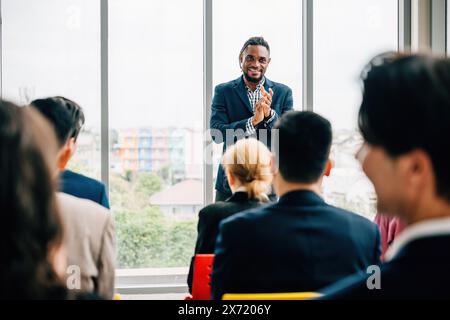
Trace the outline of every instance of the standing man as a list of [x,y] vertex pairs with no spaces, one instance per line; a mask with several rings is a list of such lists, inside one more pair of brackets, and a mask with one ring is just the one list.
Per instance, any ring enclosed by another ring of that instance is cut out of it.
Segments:
[[[229,144],[234,143],[239,139],[251,136],[255,136],[270,147],[271,136],[270,131],[279,117],[284,113],[293,108],[292,90],[285,85],[271,81],[264,76],[271,59],[269,44],[261,37],[252,37],[245,42],[239,54],[239,62],[243,75],[232,81],[216,86],[211,109],[210,127],[215,130],[212,134],[213,141],[217,143],[224,142],[224,152]],[[223,168],[219,166],[215,188],[216,192],[215,201],[223,201],[232,195]],[[226,138],[232,136],[233,140]]]

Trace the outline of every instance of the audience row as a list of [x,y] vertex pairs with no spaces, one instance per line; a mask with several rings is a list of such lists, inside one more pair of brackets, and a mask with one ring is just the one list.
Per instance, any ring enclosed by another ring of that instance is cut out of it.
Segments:
[[[450,244],[450,107],[450,60],[440,57],[387,53],[374,58],[362,71],[363,97],[357,121],[364,141],[356,156],[377,193],[377,225],[358,214],[327,204],[322,197],[322,180],[331,168],[332,127],[328,120],[312,112],[288,111],[275,124],[279,138],[272,154],[264,144],[253,138],[241,139],[226,150],[221,162],[233,195],[229,199],[206,206],[199,212],[198,233],[194,254],[214,253],[211,287],[213,299],[220,299],[227,293],[319,292],[327,299],[450,298],[450,256],[445,248]],[[20,107],[6,101],[0,101],[0,204],[2,219],[0,299],[111,299],[114,294],[115,259],[116,255],[114,225],[104,184],[68,170],[66,166],[76,149],[77,139],[85,120],[80,105],[64,97],[53,97],[33,101],[28,106]],[[192,262],[188,278],[189,289],[192,284],[193,266]],[[272,202],[267,194],[276,192],[277,200]]]

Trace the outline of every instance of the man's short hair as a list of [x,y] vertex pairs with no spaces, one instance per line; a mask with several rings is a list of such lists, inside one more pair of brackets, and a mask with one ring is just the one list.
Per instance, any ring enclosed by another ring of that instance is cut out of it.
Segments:
[[63,146],[72,135],[74,130],[74,125],[73,120],[69,112],[61,103],[61,99],[51,98],[47,98],[43,99],[37,99],[32,101],[30,105],[38,110],[53,126],[55,130],[58,141],[59,146]]
[[284,114],[275,125],[275,128],[279,130],[278,153],[278,163],[279,171],[285,180],[290,182],[305,183],[311,183],[315,182],[323,175],[329,156],[332,140],[332,130],[330,122],[317,114],[307,111],[289,111]]
[[73,131],[71,135],[71,137],[77,140],[79,134],[85,122],[85,118],[82,107],[81,106],[72,100],[69,99],[62,96],[58,96],[53,99],[55,99],[68,110],[71,116],[73,123]]
[[40,111],[53,125],[57,134],[58,142],[61,147],[69,138],[73,138],[76,140],[84,124],[85,120],[84,114],[82,108],[75,102],[67,98],[61,96],[52,97],[43,99],[38,99],[31,102],[31,105]]
[[364,138],[369,144],[383,148],[393,158],[417,149],[425,151],[431,159],[436,180],[437,194],[450,201],[450,60],[446,58],[441,58],[424,55],[398,55],[394,53],[385,53],[374,58],[365,69],[362,78],[364,87],[362,104],[360,108],[358,121],[360,130]]
[[246,41],[240,51],[239,55],[239,59],[240,59],[243,53],[247,48],[248,46],[253,45],[257,45],[264,46],[268,51],[270,55],[270,48],[268,42],[262,37],[251,37]]

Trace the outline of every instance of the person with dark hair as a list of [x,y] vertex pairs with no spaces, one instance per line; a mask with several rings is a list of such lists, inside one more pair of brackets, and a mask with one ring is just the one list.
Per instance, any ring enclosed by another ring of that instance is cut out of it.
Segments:
[[332,141],[332,131],[330,122],[313,112],[290,111],[283,115],[275,126],[279,131],[279,144],[272,159],[273,185],[279,199],[278,203],[246,211],[232,216],[220,224],[216,247],[212,276],[212,295],[214,299],[220,299],[224,293],[262,293],[315,291],[355,272],[365,272],[370,265],[378,264],[380,255],[380,240],[377,226],[362,216],[326,204],[321,196],[321,182],[330,165],[329,155]]
[[31,105],[37,109],[54,125],[61,150],[60,149],[58,165],[61,171],[60,179],[62,192],[81,198],[88,199],[98,203],[109,210],[109,203],[105,185],[99,181],[67,169],[66,167],[71,158],[75,153],[77,145],[77,140],[85,121],[83,110],[76,102],[61,96],[51,97],[52,98],[39,99],[32,101]]
[[[115,237],[113,221],[109,210],[87,197],[79,197],[65,193],[66,189],[56,195],[61,212],[62,221],[65,227],[64,243],[67,250],[67,260],[69,265],[78,266],[80,275],[80,290],[96,293],[107,299],[111,299],[114,293],[115,261]],[[39,110],[50,122],[54,128],[58,139],[59,149],[57,158],[58,168],[62,171],[73,153],[75,141],[80,128],[82,114],[81,110],[74,102],[62,97],[51,98],[34,100],[28,108]],[[86,180],[78,179],[79,188],[88,192],[93,184]]]
[[[223,152],[229,146],[235,143],[237,139],[253,136],[264,142],[270,149],[271,131],[277,119],[284,113],[293,108],[292,90],[285,85],[271,81],[264,76],[271,60],[269,43],[262,37],[252,37],[246,41],[239,53],[239,66],[243,74],[238,79],[216,86],[211,108],[210,126],[212,139],[217,143],[224,143]],[[215,187],[216,191],[215,201],[224,201],[232,195],[224,170],[219,165]]]
[[387,53],[376,57],[370,62],[363,75],[364,90],[362,103],[359,112],[359,127],[365,141],[356,156],[361,163],[364,171],[374,185],[378,200],[377,206],[380,213],[386,212],[403,220],[406,226],[402,232],[394,241],[385,256],[385,262],[375,274],[368,276],[353,276],[323,290],[326,299],[441,299],[450,297],[450,254],[448,249],[450,242],[450,60],[446,58],[418,55],[400,56],[393,53]]
[[20,108],[6,101],[0,101],[0,212],[1,216],[0,233],[0,299],[20,300],[25,299],[83,299],[88,297],[78,296],[68,290],[64,283],[66,271],[66,257],[63,242],[63,228],[55,195],[56,156],[58,149],[55,135],[49,123],[37,112],[28,108]]

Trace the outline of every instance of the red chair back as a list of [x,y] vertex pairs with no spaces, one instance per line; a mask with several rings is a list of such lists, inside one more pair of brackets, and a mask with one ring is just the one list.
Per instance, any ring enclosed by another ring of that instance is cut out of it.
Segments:
[[214,254],[196,254],[194,258],[194,270],[193,274],[192,297],[193,300],[211,300],[211,275],[213,264]]

